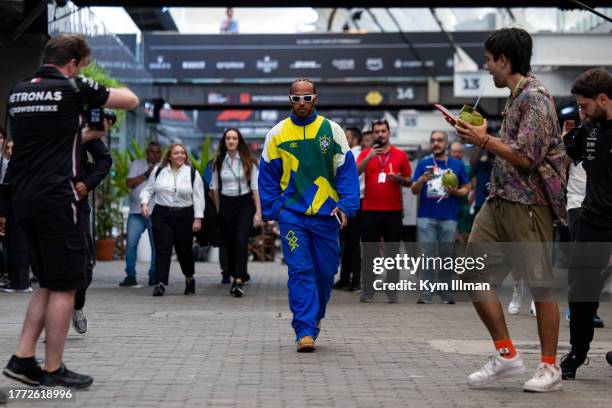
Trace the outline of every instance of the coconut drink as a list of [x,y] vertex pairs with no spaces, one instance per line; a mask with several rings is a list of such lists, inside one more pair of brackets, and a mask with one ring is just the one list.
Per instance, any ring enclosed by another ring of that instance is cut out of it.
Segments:
[[461,120],[474,126],[480,126],[483,124],[484,120],[481,114],[473,107],[469,105],[463,105],[463,106],[460,112],[459,117]]
[[442,176],[442,185],[446,188],[456,189],[458,186],[458,179],[456,175],[452,170],[449,169],[445,171],[445,172]]

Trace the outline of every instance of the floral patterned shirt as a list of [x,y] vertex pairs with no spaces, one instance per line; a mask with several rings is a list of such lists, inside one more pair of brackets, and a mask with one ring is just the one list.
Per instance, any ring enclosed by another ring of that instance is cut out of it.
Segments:
[[541,205],[550,206],[558,222],[565,223],[566,155],[564,144],[561,138],[554,102],[546,88],[532,76],[527,76],[514,94],[509,97],[504,114],[500,134],[501,141],[510,146],[515,154],[528,157],[532,163],[530,168],[520,168],[497,156],[494,162],[489,187],[489,198],[498,197],[514,202],[530,205]]

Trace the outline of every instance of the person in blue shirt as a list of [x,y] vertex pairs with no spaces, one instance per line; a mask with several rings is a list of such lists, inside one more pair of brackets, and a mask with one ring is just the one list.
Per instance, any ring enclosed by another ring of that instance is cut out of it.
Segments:
[[[447,253],[452,247],[455,237],[459,215],[459,199],[467,196],[470,190],[470,181],[463,162],[448,156],[447,152],[449,144],[447,132],[435,130],[431,134],[430,139],[432,155],[427,156],[419,161],[413,176],[412,192],[416,195],[420,195],[417,216],[417,238],[424,255],[432,257],[437,255],[436,251],[437,243],[449,243],[440,247]],[[442,177],[447,171],[452,171],[457,176],[458,184],[456,188],[446,187],[442,184]],[[424,268],[420,271],[419,278],[434,283],[433,270]],[[429,291],[425,291],[420,294],[417,303],[424,304],[432,303],[432,295]],[[452,271],[438,270],[438,282],[444,282],[449,283]],[[443,303],[448,304],[455,304],[448,291],[442,291],[438,293]]]

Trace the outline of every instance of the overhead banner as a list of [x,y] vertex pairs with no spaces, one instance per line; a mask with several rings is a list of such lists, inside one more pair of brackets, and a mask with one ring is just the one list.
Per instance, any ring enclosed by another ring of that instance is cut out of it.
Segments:
[[[398,33],[346,34],[239,35],[196,35],[153,33],[144,34],[144,65],[156,81],[164,82],[204,82],[237,81],[271,82],[280,79],[290,79],[304,76],[325,81],[352,81],[357,80],[396,81],[419,77],[426,77],[428,72],[437,77],[451,77],[453,73],[453,48],[444,33],[438,32],[405,33],[406,39]],[[484,53],[483,44],[489,33],[485,32],[457,32],[452,34],[455,44],[463,49],[478,64],[484,64]],[[418,56],[411,50],[408,40]]]

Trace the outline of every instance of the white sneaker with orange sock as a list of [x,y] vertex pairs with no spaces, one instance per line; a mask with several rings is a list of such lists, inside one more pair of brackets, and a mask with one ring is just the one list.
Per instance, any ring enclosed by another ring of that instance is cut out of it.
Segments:
[[525,373],[526,369],[522,358],[518,353],[512,358],[505,358],[498,354],[491,356],[488,362],[477,371],[468,376],[468,386],[480,386],[492,383],[498,380]]

